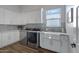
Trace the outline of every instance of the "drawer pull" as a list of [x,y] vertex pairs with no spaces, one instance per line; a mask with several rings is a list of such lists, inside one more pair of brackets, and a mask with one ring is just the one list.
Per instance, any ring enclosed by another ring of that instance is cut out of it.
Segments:
[[49,36],[48,38],[51,39],[53,37]]

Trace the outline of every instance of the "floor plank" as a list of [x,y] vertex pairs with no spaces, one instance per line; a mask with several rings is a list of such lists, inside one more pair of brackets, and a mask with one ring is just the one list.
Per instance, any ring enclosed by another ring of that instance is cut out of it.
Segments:
[[0,53],[55,53],[52,51],[50,51],[46,49],[40,48],[31,48],[31,47],[20,44],[20,42],[16,42],[18,43],[15,43],[11,45],[7,46],[3,48],[0,48]]

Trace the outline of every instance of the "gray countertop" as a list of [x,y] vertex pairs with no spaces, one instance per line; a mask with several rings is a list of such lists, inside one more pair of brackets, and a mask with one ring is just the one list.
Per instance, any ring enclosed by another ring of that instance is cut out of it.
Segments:
[[42,33],[51,34],[62,35],[68,35],[70,34],[60,32],[56,32],[46,31],[35,31],[27,30],[23,30],[21,31],[32,32]]

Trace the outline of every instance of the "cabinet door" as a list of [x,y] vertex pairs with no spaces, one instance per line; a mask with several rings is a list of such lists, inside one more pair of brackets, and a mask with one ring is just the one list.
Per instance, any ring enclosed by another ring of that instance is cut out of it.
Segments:
[[13,43],[13,38],[15,40],[13,36],[13,32],[11,30],[9,33],[9,42],[10,44]]
[[2,32],[1,36],[2,34],[2,47],[6,46],[7,44],[8,46],[8,34],[6,32]]
[[53,42],[50,44],[50,50],[57,52],[60,52],[60,41],[53,39],[49,42]]
[[60,52],[60,42],[57,38],[53,37],[56,35],[53,36],[52,34],[42,33],[40,35],[40,46],[43,48],[45,48],[52,51]]
[[13,43],[14,43],[20,40],[19,36],[19,32],[16,30],[12,31],[10,31],[9,34],[10,41],[9,39],[10,44]]
[[2,37],[1,39],[2,36],[0,31],[0,49],[2,46]]
[[27,37],[27,31],[26,30],[22,30],[21,32],[20,30],[20,40],[26,39]]
[[[51,39],[48,39],[44,38],[43,40],[42,38],[43,41],[44,46],[42,47],[50,50],[51,45],[50,47],[51,43],[50,42]],[[51,42],[52,42],[52,41],[51,40]]]
[[0,47],[3,47],[16,42],[20,40],[19,37],[19,31],[15,30],[16,31],[6,31],[1,33],[0,36],[1,34],[1,39],[0,40],[1,42],[0,45],[1,43]]
[[6,32],[2,32],[2,47],[6,46],[12,43],[11,41],[13,40],[9,37],[11,37],[10,31],[4,31]]
[[45,48],[46,44],[45,41],[45,37],[44,33],[40,33],[40,46],[43,48]]
[[20,38],[21,42],[19,42],[23,45],[26,45],[27,43],[27,31],[26,30],[22,30],[21,32],[20,30]]
[[[20,40],[20,35],[19,35],[19,31],[18,30],[14,31],[12,34],[13,34],[14,39],[13,40],[14,40],[14,42],[16,42]],[[15,39],[15,40],[14,39]]]
[[70,45],[69,40],[67,36],[60,36],[61,48],[61,52],[65,52],[66,53],[70,52]]
[[56,52],[60,52],[60,42],[58,36],[59,38],[59,35],[51,34],[45,34],[46,38],[45,39],[47,45],[46,45],[48,49]]

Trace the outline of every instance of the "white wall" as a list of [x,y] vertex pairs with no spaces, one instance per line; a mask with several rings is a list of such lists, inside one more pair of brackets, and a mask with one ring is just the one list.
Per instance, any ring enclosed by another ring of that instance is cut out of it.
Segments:
[[23,12],[23,14],[22,17],[23,15],[24,24],[33,23],[41,23],[41,11],[39,10],[36,11],[26,12],[27,13]]
[[41,23],[41,9],[35,8],[31,6],[26,7],[28,6],[22,6],[22,19],[23,19],[25,24],[32,23]]
[[16,24],[20,24],[17,22],[21,19],[19,18],[20,16],[18,15],[22,14],[20,12],[20,7],[17,5],[0,5],[0,24],[11,24],[9,25]]
[[[42,23],[41,16],[41,8],[44,8],[45,10],[49,9],[60,8],[64,9],[64,5],[49,5],[51,6],[47,5],[24,5],[26,6],[21,6],[22,8],[22,18],[25,22],[23,23]],[[64,16],[63,18],[64,15],[62,15],[62,19],[64,19]],[[46,21],[45,18],[44,21]]]
[[19,5],[21,6],[17,5],[0,5],[0,24],[5,24],[18,25],[23,25],[29,23],[41,23],[41,8],[48,9],[53,8],[51,9],[56,8],[60,8],[58,7],[62,8],[65,6],[60,5],[50,5],[52,6],[45,5],[47,6],[41,5]]
[[[4,24],[17,25],[24,25],[28,23],[35,23],[35,22],[39,23],[40,21],[41,14],[41,10],[37,10],[36,11],[37,7],[35,8],[31,8],[31,6],[27,6],[26,4],[26,6],[12,5],[0,5],[0,24]],[[30,10],[27,12],[25,11]],[[39,7],[38,6],[38,8],[39,8]]]

